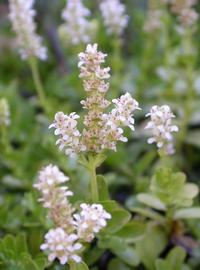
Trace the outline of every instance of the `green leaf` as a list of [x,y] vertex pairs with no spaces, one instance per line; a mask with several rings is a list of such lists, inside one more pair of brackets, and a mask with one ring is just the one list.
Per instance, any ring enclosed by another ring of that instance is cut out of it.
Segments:
[[115,233],[115,237],[116,236],[120,238],[121,238],[128,243],[133,243],[142,239],[142,237],[144,237],[146,225],[144,223],[137,221],[131,221],[125,225],[122,229]]
[[131,211],[151,219],[156,220],[163,223],[164,221],[165,223],[165,218],[161,215],[154,211],[150,209],[147,209],[139,207],[134,207],[130,208]]
[[183,263],[186,256],[186,253],[182,248],[178,247],[174,247],[176,248],[172,249],[165,260],[163,259],[157,259],[156,262],[156,270],[167,270],[171,269],[176,270],[182,270],[183,266]]
[[118,205],[116,202],[112,201],[103,201],[99,202],[101,203],[107,212],[111,214],[112,218],[109,220],[108,220],[106,228],[102,230],[102,233],[114,233],[118,231],[129,221],[131,217],[130,213]]
[[182,270],[192,270],[188,265],[184,264],[181,269]]
[[183,249],[179,247],[174,247],[176,248],[173,248],[170,252],[167,257],[167,261],[169,264],[171,269],[176,270],[181,270],[181,269],[183,265],[184,260],[186,256],[186,253]]
[[153,208],[157,209],[158,210],[164,210],[162,211],[166,210],[166,207],[164,203],[153,195],[144,193],[141,193],[137,195],[137,200],[141,203],[145,204],[150,207]]
[[190,131],[187,135],[185,139],[185,143],[186,142],[189,144],[193,145],[198,148],[200,148],[200,139],[199,141],[200,135],[200,131],[198,130],[193,130],[195,131]]
[[126,248],[122,250],[118,250],[116,249],[112,251],[122,260],[126,263],[131,266],[135,266],[139,265],[140,261],[140,260],[139,256],[137,252],[134,248],[130,246],[126,246]]
[[105,249],[109,249],[115,254],[122,260],[131,266],[135,266],[139,264],[139,257],[137,252],[133,247],[129,245],[121,238],[114,236],[109,236],[111,235],[107,236],[101,237],[98,243],[99,247]]
[[99,248],[100,247],[96,246],[92,248],[87,251],[85,255],[84,253],[84,260],[89,266],[94,264],[102,255],[104,252],[104,250]]
[[141,241],[136,242],[136,249],[139,255],[142,262],[148,270],[155,270],[155,261],[166,246],[168,241],[167,236],[164,231],[162,227],[157,227],[153,226],[151,222],[147,228],[146,233],[144,237]]
[[186,184],[185,184],[182,191],[183,197],[188,198],[186,199],[191,199],[195,198],[198,194],[199,193],[199,189],[197,185],[192,183],[188,183]]
[[72,268],[72,269],[77,270],[89,270],[88,266],[83,262],[78,263],[72,262],[69,264],[73,265]]
[[198,187],[194,184],[185,184],[186,178],[186,177],[183,173],[179,172],[177,173],[173,173],[171,169],[162,168],[158,170],[152,179],[152,180],[150,188],[154,196],[155,196],[160,200],[166,205],[170,207],[188,207],[192,206],[193,202],[193,198],[198,195]]
[[166,261],[162,259],[157,259],[156,262],[156,270],[169,270],[173,268],[170,268],[170,266],[167,261]]
[[34,261],[28,256],[24,256],[24,257],[21,262],[24,268],[24,270],[28,269],[29,270],[40,270],[40,269]]
[[19,234],[16,238],[16,243],[15,241],[16,245],[16,251],[18,254],[23,253],[28,253],[27,242],[26,243],[26,238],[25,234]]
[[174,219],[193,219],[200,218],[200,207],[192,207],[194,208],[190,208],[180,209],[176,211],[175,211],[174,215]]
[[109,194],[108,190],[107,185],[103,176],[101,175],[97,175],[98,190],[99,192],[99,200],[102,201],[109,200]]
[[105,161],[107,157],[104,153],[100,153],[100,155],[99,153],[95,159],[95,167],[97,168]]
[[126,265],[120,260],[117,258],[115,258],[111,260],[108,265],[108,270],[115,270],[113,269],[118,270],[130,270],[133,268],[130,268]]

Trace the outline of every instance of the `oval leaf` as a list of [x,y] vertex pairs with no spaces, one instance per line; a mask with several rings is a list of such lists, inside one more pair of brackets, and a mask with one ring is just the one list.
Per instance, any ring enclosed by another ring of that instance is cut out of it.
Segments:
[[196,207],[192,208],[189,208],[177,210],[174,215],[174,219],[193,219],[200,218],[200,207]]

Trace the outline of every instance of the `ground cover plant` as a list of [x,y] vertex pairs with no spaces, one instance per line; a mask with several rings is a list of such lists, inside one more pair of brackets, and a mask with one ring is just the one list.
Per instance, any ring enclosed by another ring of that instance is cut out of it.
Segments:
[[200,203],[199,199],[200,159],[200,112],[199,3],[195,0],[108,0],[62,0],[58,1],[11,0],[0,2],[0,174],[1,183],[0,200],[0,269],[7,270],[88,270],[198,270],[200,266]]

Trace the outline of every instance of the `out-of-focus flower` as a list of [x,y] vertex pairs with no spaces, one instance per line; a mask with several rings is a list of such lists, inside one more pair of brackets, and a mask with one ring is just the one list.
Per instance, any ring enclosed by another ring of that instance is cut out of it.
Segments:
[[55,229],[51,229],[45,236],[45,243],[41,245],[41,250],[46,250],[49,252],[48,259],[51,262],[55,260],[56,258],[59,260],[61,265],[67,264],[66,263],[70,260],[72,260],[76,262],[76,263],[80,263],[81,262],[81,258],[78,254],[78,253],[82,247],[81,243],[76,242],[78,238],[77,235],[73,234],[68,234],[61,228],[57,228]]
[[35,10],[33,8],[34,0],[9,0],[10,13],[9,15],[10,21],[11,19],[13,29],[16,34],[17,41],[17,45],[19,48],[19,52],[23,60],[33,57],[36,57],[42,60],[46,60],[47,58],[47,48],[42,45],[42,41],[41,37],[37,35],[36,30],[36,25],[34,21],[34,17],[36,14]]
[[197,13],[193,7],[196,3],[196,0],[171,0],[171,10],[177,15],[180,22],[182,26],[191,26],[195,24],[199,17],[198,13]]
[[102,14],[103,20],[104,18],[104,23],[107,28],[107,32],[110,34],[121,35],[128,24],[128,15],[125,14],[126,10],[125,5],[119,2],[121,1],[117,0],[112,0],[106,1],[108,0],[102,0],[102,1],[100,5],[100,9]]
[[61,227],[65,229],[70,232],[73,230],[73,225],[72,214],[74,210],[69,202],[68,203],[67,197],[72,196],[73,192],[69,190],[67,186],[59,186],[70,179],[64,175],[58,168],[58,166],[48,165],[39,172],[38,180],[33,186],[41,192],[42,196],[38,201],[42,202],[44,207],[49,209],[49,214],[51,219],[52,219],[56,226]]
[[198,13],[193,9],[189,8],[187,9],[183,9],[181,13],[178,16],[179,19],[182,25],[191,26],[198,20],[199,16]]
[[95,204],[89,205],[84,203],[80,205],[80,206],[82,210],[81,210],[80,214],[74,214],[75,221],[74,223],[76,227],[77,231],[77,234],[79,238],[80,239],[87,242],[91,242],[99,231],[107,225],[107,219],[111,219],[111,215],[102,208],[104,207],[100,204]]
[[148,15],[144,25],[144,31],[148,33],[149,33],[160,30],[163,28],[163,20],[162,22],[163,12],[160,10],[150,10],[148,13]]
[[68,42],[72,44],[77,45],[81,43],[87,43],[89,42],[91,38],[90,37],[92,29],[92,24],[88,20],[89,15],[90,17],[90,11],[83,4],[81,0],[68,0],[66,6],[63,11],[62,13],[62,17],[65,22],[62,26],[63,35],[64,33],[68,38],[67,37]]
[[150,111],[150,113],[146,114],[146,116],[150,116],[151,119],[148,123],[145,128],[151,130],[153,136],[148,139],[148,144],[156,143],[158,148],[163,148],[164,152],[168,155],[173,153],[174,151],[172,150],[173,140],[172,132],[178,132],[178,127],[174,125],[172,125],[172,118],[176,116],[172,113],[170,107],[166,105],[162,105],[164,106],[153,106]]
[[0,126],[9,126],[10,124],[10,112],[8,103],[6,99],[5,98],[1,98],[3,99],[0,99]]

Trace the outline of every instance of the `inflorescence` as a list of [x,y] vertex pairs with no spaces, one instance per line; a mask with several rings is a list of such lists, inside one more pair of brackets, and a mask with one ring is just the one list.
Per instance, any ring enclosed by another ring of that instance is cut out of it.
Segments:
[[32,57],[36,57],[40,59],[41,60],[46,60],[47,58],[47,48],[42,45],[42,41],[41,37],[37,35],[36,30],[36,25],[34,21],[34,18],[36,14],[36,12],[33,8],[34,0],[9,0],[9,4],[10,12],[9,17],[12,23],[12,26],[15,33],[16,33],[17,45],[19,48],[19,52],[20,54],[22,59],[24,60],[28,59]]
[[59,137],[56,143],[59,147],[60,151],[64,149],[66,154],[71,155],[81,152],[88,152],[99,153],[106,149],[108,149],[116,151],[116,146],[118,141],[126,142],[127,138],[123,134],[123,127],[128,127],[132,130],[134,130],[134,123],[133,112],[140,109],[137,101],[131,97],[129,93],[124,94],[120,98],[111,100],[114,107],[110,112],[106,113],[105,111],[111,103],[107,100],[105,96],[109,88],[109,84],[107,81],[110,77],[109,73],[110,69],[109,67],[103,68],[101,66],[105,61],[107,55],[97,50],[97,44],[92,45],[88,44],[85,53],[80,53],[78,66],[80,69],[80,77],[83,81],[83,85],[87,95],[86,99],[81,101],[82,108],[87,111],[84,117],[83,123],[84,125],[82,132],[79,131],[77,125],[77,119],[80,117],[74,112],[68,115],[61,112],[56,113],[54,122],[49,127],[55,129],[55,135]]
[[63,34],[66,35],[68,42],[74,45],[77,45],[81,43],[88,43],[90,40],[90,33],[92,28],[92,24],[88,21],[88,17],[89,17],[91,13],[89,9],[86,8],[83,4],[81,0],[69,0],[66,5],[62,13],[62,17],[65,22],[62,26]]
[[172,132],[178,132],[178,128],[176,125],[172,125],[172,120],[175,116],[174,115],[171,111],[170,107],[166,105],[162,105],[164,106],[153,106],[150,111],[150,113],[146,114],[147,117],[150,116],[150,120],[146,126],[145,129],[149,129],[152,133],[152,137],[149,138],[148,141],[149,144],[156,143],[158,148],[160,149],[162,148],[163,149],[165,154],[169,155],[174,153],[173,141],[173,137]]
[[34,185],[35,188],[39,190],[42,196],[39,201],[43,203],[43,206],[49,210],[49,218],[54,222],[55,229],[51,229],[45,236],[45,243],[41,245],[41,250],[47,250],[49,254],[48,258],[51,262],[57,258],[61,264],[66,264],[70,259],[77,263],[81,262],[80,252],[83,246],[82,243],[91,242],[99,232],[101,230],[107,225],[107,220],[111,219],[111,215],[105,211],[101,204],[93,204],[89,205],[84,203],[80,205],[81,211],[77,211],[68,201],[68,197],[74,195],[67,187],[62,184],[69,180],[58,168],[58,166],[48,165],[39,172],[38,180]]
[[117,0],[112,0],[106,1],[108,0],[103,0],[100,5],[100,9],[104,20],[104,25],[106,26],[108,34],[113,34],[118,36],[121,35],[128,24],[128,19],[129,19],[128,15],[125,14],[126,10],[125,5],[119,2],[121,1]]

